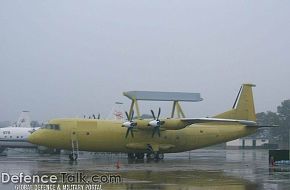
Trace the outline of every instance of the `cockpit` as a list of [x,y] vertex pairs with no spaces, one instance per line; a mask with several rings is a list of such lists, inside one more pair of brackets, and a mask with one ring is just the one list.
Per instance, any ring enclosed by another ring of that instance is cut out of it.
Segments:
[[57,124],[46,124],[42,126],[42,129],[47,129],[56,130],[60,130],[60,126]]

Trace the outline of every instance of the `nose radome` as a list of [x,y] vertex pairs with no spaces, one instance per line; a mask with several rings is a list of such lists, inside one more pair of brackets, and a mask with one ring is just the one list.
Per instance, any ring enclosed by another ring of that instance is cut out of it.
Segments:
[[40,136],[37,131],[28,136],[28,142],[32,143],[33,144],[39,144],[40,143],[39,139],[40,141],[40,137],[38,136]]

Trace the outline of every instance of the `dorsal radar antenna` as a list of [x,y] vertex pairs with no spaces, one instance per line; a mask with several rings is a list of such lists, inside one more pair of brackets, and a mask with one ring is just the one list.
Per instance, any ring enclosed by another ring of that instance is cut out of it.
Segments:
[[181,107],[179,102],[198,102],[203,100],[201,97],[200,93],[179,92],[170,92],[150,91],[130,91],[126,92],[123,92],[123,95],[127,97],[131,100],[130,110],[129,111],[129,116],[133,111],[135,107],[137,118],[141,119],[140,111],[139,108],[138,101],[142,100],[145,101],[172,101],[173,105],[171,113],[171,119],[172,117],[173,119],[176,114],[178,118],[185,117],[185,115]]

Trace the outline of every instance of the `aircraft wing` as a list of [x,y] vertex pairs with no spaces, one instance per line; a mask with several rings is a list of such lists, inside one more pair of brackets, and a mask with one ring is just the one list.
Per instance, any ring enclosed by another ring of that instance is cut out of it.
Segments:
[[257,126],[257,123],[253,121],[245,120],[226,119],[216,118],[181,118],[181,121],[186,122],[190,124],[202,123],[219,122],[227,122],[225,123],[231,122],[238,123],[243,125],[252,126]]
[[255,122],[256,121],[244,120],[227,119],[215,118],[182,118],[181,121],[186,122],[190,124],[203,123],[217,122],[228,123],[238,123],[242,125],[246,125],[248,127],[259,127],[257,128],[264,127],[280,127],[277,125],[260,125]]
[[257,125],[258,128],[262,128],[273,127],[279,127],[279,125]]

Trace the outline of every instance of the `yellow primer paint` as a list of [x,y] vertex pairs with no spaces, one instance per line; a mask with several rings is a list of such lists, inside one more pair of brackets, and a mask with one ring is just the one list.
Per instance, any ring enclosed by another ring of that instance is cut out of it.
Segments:
[[[256,132],[257,128],[253,126],[249,127],[237,122],[220,122],[218,121],[205,123],[189,124],[178,119],[167,119],[163,120],[167,126],[172,126],[172,130],[161,127],[161,136],[157,136],[152,137],[152,129],[147,125],[150,120],[135,120],[141,127],[134,130],[134,138],[129,135],[128,138],[125,138],[127,128],[122,126],[122,121],[87,119],[71,118],[73,119],[53,119],[48,124],[56,124],[60,126],[60,130],[55,130],[43,128],[38,130],[31,135],[28,140],[32,143],[53,148],[65,149],[72,150],[72,139],[75,138],[78,142],[79,150],[99,152],[146,152],[149,144],[155,151],[166,153],[173,152],[181,152],[200,148],[224,142],[243,137]],[[247,120],[256,121],[252,91],[250,84],[244,84],[236,108],[235,108],[214,117],[219,118]]]
[[[41,129],[37,131],[29,138],[32,143],[35,143],[52,148],[71,149],[71,134],[75,131],[79,144],[79,150],[102,152],[121,152],[142,151],[146,150],[146,144],[157,145],[161,152],[181,152],[200,148],[224,142],[241,137],[246,136],[256,131],[256,127],[247,127],[242,125],[232,124],[220,124],[206,123],[197,125],[197,124],[190,125],[183,129],[177,130],[169,130],[161,131],[161,137],[151,137],[152,130],[138,130],[134,131],[134,138],[131,137],[125,138],[126,128],[121,127],[122,122],[76,119],[61,119],[50,121],[50,124],[58,124],[61,126],[61,130],[57,131],[48,129]],[[169,147],[162,150],[162,146]]]

